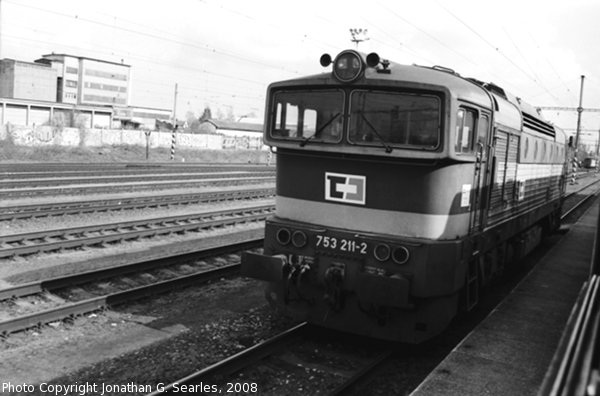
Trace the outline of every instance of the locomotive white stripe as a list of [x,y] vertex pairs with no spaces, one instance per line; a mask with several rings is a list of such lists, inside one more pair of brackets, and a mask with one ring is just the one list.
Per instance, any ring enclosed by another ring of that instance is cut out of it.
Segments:
[[533,179],[545,178],[551,176],[561,176],[563,169],[563,164],[518,164],[517,169],[517,180],[524,181],[528,180]]
[[358,230],[369,233],[378,233],[428,239],[455,239],[460,236],[464,236],[468,231],[470,212],[451,215],[426,214],[384,210],[313,201],[277,196],[276,201],[276,213],[278,217],[330,227]]

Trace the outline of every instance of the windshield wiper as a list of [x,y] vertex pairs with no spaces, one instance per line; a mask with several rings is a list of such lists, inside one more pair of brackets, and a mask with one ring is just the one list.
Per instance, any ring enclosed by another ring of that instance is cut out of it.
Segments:
[[363,119],[382,143],[385,148],[385,152],[390,154],[393,150],[393,149],[378,132],[376,129],[364,115],[365,114],[361,112],[360,114]]
[[300,147],[304,147],[308,141],[309,141],[320,133],[332,123],[341,113],[339,112],[334,115],[324,124],[311,135],[303,139],[300,143]]

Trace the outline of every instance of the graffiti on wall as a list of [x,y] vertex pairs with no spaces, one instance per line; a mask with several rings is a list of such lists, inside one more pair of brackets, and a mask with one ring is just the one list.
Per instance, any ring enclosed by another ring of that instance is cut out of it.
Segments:
[[222,149],[244,149],[259,150],[263,147],[263,143],[262,136],[223,136]]
[[35,125],[30,128],[21,128],[17,129],[8,127],[7,131],[14,143],[18,145],[27,145],[32,146],[43,145],[56,144],[55,139],[59,133],[55,128],[44,126],[36,127]]
[[[173,139],[173,134],[169,132],[158,132],[154,131],[147,137],[143,131],[139,130],[71,128],[66,127],[62,128],[47,125],[33,126],[17,126],[7,123],[4,128],[0,128],[0,140],[8,138],[18,145],[29,146],[57,145],[64,146],[83,146],[96,147],[108,145],[136,145],[145,146],[148,142],[151,147],[171,147]],[[267,150],[261,135],[243,136],[228,136],[220,134],[200,134],[176,133],[176,146],[184,148],[207,149]]]

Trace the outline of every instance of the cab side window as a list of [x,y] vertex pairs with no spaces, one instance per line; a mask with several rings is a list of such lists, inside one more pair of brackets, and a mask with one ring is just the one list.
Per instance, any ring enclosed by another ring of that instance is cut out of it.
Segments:
[[487,138],[489,126],[489,116],[484,114],[480,117],[477,129],[478,130],[477,135],[477,144],[480,144],[485,147],[487,143]]
[[458,110],[456,125],[456,134],[455,151],[459,154],[468,154],[473,153],[474,149],[475,136],[476,112],[473,110],[462,108]]

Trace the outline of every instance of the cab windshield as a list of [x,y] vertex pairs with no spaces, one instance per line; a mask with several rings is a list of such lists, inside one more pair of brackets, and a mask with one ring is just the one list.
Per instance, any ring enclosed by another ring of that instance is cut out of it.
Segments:
[[354,144],[379,146],[386,145],[393,147],[411,146],[415,148],[434,149],[440,144],[441,115],[439,98],[435,96],[428,96],[404,93],[381,91],[361,91],[352,91],[351,97],[349,131],[349,141]]
[[344,93],[340,90],[291,90],[275,92],[273,99],[273,110],[271,121],[270,134],[273,138],[289,140],[297,140],[303,144],[309,142],[323,142],[336,143],[341,141],[343,133],[343,118]]
[[[441,100],[439,96],[428,94],[421,94],[393,91],[358,89],[345,92],[341,89],[286,89],[273,92],[268,132],[272,139],[297,141],[300,146],[316,143],[344,143],[354,145],[384,147],[388,153],[396,148],[435,150],[440,146],[441,120]],[[348,111],[343,106],[349,97]]]

